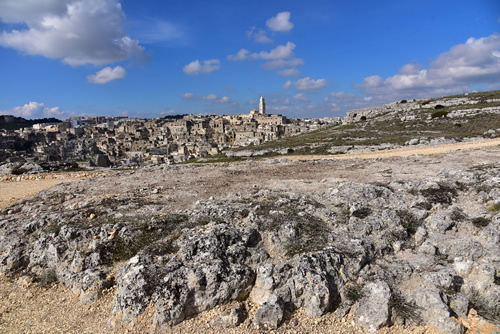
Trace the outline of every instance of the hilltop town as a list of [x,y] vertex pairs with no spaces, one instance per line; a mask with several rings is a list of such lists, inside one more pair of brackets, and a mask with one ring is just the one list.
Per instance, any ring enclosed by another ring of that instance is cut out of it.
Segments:
[[[56,165],[63,163],[84,166],[93,165],[102,167],[170,163],[176,163],[195,158],[216,154],[228,148],[261,144],[281,138],[300,134],[329,125],[341,123],[339,118],[303,119],[291,119],[281,115],[266,113],[265,99],[261,97],[258,110],[253,110],[245,114],[220,116],[182,115],[153,119],[145,119],[121,117],[74,117],[61,122],[40,123],[14,130],[0,130],[0,161],[15,163],[30,163]],[[13,116],[0,116],[0,125],[13,123],[17,118]]]

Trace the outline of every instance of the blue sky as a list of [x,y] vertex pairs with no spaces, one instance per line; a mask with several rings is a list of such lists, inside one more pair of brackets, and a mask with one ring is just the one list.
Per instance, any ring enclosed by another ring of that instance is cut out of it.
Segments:
[[427,0],[335,1],[331,0],[289,1],[255,1],[73,0],[0,0],[0,114],[12,114],[28,118],[106,115],[127,115],[131,117],[160,117],[170,114],[198,113],[203,114],[238,114],[257,108],[258,96],[265,95],[269,113],[278,113],[291,117],[343,116],[347,110],[407,99],[447,95],[473,91],[500,89],[500,0]]

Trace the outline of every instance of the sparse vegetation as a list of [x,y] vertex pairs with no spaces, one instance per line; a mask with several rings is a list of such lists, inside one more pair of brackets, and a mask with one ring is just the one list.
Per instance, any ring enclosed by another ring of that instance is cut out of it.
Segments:
[[447,111],[440,110],[440,111],[433,112],[431,115],[431,116],[434,120],[434,118],[438,118],[449,115]]
[[401,293],[397,291],[393,291],[390,298],[389,302],[389,306],[392,310],[393,314],[406,320],[412,322],[417,323],[421,322],[420,316],[418,310],[418,306],[408,303]]
[[402,225],[410,236],[415,234],[419,226],[421,226],[422,222],[422,221],[418,220],[416,216],[414,214],[407,210],[397,210],[396,213],[400,219]]
[[370,208],[365,207],[358,209],[354,211],[353,211],[351,215],[358,218],[363,219],[369,216],[372,212]]
[[328,241],[329,228],[325,222],[318,218],[300,210],[298,204],[293,202],[279,207],[274,200],[268,200],[259,203],[254,210],[255,214],[259,217],[259,221],[260,227],[265,231],[278,231],[284,224],[290,224],[291,228],[295,229],[296,234],[295,238],[289,241],[285,246],[287,256],[291,257],[295,255],[318,250],[323,249],[326,245]]
[[328,236],[329,230],[324,222],[314,217],[308,217],[304,220],[300,221],[296,224],[297,238],[291,242],[286,247],[286,255],[291,257],[295,255],[318,250],[323,249],[326,245],[328,241]]
[[59,233],[61,229],[61,228],[57,222],[51,221],[48,226],[43,230],[48,233],[53,233],[57,236]]
[[496,213],[500,211],[500,203],[495,203],[488,207],[488,211],[493,212],[491,213]]
[[487,226],[488,226],[491,221],[491,220],[484,217],[477,217],[472,219],[471,218],[471,223],[475,226],[479,228],[483,228]]
[[454,208],[452,212],[450,217],[453,221],[460,222],[465,221],[465,220],[467,217],[463,210],[459,208]]
[[153,255],[163,255],[176,252],[178,249],[174,242],[182,235],[180,231],[184,228],[191,228],[205,224],[210,221],[206,219],[202,219],[191,222],[187,216],[179,214],[173,214],[163,217],[152,218],[150,221],[145,221],[133,224],[131,229],[133,234],[127,237],[117,236],[113,239],[113,260],[120,261],[126,260],[136,255],[139,251],[143,250]]
[[487,301],[475,288],[471,288],[467,296],[472,307],[476,310],[478,314],[486,319],[495,323],[500,323],[500,304],[497,303],[493,305],[489,305]]
[[349,302],[354,303],[360,300],[364,295],[363,290],[362,292],[363,286],[360,285],[355,283],[353,283],[345,286],[345,296]]
[[457,193],[456,189],[442,183],[439,183],[437,188],[430,188],[421,190],[421,194],[430,202],[434,204],[440,203],[441,204],[451,204],[454,197],[456,197]]

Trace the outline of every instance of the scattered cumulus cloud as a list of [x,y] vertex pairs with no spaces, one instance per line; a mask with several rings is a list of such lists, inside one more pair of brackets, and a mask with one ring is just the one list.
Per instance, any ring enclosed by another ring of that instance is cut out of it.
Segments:
[[290,21],[291,13],[287,11],[283,12],[279,12],[276,16],[269,19],[266,22],[267,27],[273,31],[282,32],[287,32],[291,30],[294,26],[294,24]]
[[354,85],[365,94],[378,96],[381,100],[392,101],[404,98],[417,98],[461,93],[471,91],[470,85],[479,84],[494,84],[500,82],[500,34],[496,33],[487,37],[477,38],[470,38],[464,43],[453,46],[450,50],[442,54],[435,60],[431,62],[427,68],[418,64],[406,64],[401,67],[398,73],[385,79],[377,75],[366,77],[361,84]]
[[288,80],[288,82],[287,80],[283,86],[283,89],[288,90],[291,85],[292,85],[292,81]]
[[195,99],[196,95],[193,93],[188,92],[186,93],[181,94],[181,97],[185,99]]
[[117,80],[124,79],[126,75],[126,71],[123,67],[119,66],[114,67],[116,68],[106,67],[104,68],[96,73],[97,74],[87,76],[87,78],[88,82],[96,84],[105,84],[112,81]]
[[298,58],[292,58],[290,59],[278,59],[266,62],[261,67],[266,70],[271,70],[278,69],[286,67],[294,67],[304,65],[305,62],[304,59]]
[[247,37],[254,40],[255,42],[262,43],[273,43],[273,40],[269,38],[264,30],[259,28],[253,27],[251,27],[249,31],[247,33]]
[[2,31],[0,35],[0,46],[16,49],[30,55],[39,55],[53,59],[62,59],[63,62],[72,66],[78,66],[86,64],[101,65],[127,59],[146,60],[148,57],[139,42],[130,38],[126,33],[123,27],[125,16],[118,0],[46,0],[42,1],[34,0],[0,1],[0,20],[7,23],[16,23],[25,24],[26,28],[18,30]]
[[160,111],[159,115],[164,116],[169,115],[173,115],[177,114],[176,110],[172,109],[168,109],[170,110]]
[[297,69],[292,68],[290,69],[285,69],[278,72],[279,75],[284,76],[300,76],[301,74],[301,72]]
[[287,45],[279,45],[275,48],[270,50],[269,52],[263,51],[256,53],[250,53],[250,51],[242,48],[239,52],[234,55],[229,55],[227,58],[234,61],[249,60],[255,60],[259,59],[270,60],[284,59],[293,57],[293,49],[297,46],[291,42],[287,42]]
[[231,103],[232,101],[229,97],[225,96],[220,97],[216,94],[211,94],[204,96],[197,96],[196,94],[189,92],[181,94],[182,99],[193,100],[203,100],[210,101],[214,103]]
[[[315,80],[310,78],[310,77],[306,77],[293,82],[294,87],[298,90],[308,91],[309,90],[314,90],[319,89],[325,87],[328,83],[326,79],[321,79]],[[292,83],[289,81],[284,85],[288,85],[285,89],[289,88]]]
[[32,102],[30,102],[21,106],[17,106],[9,110],[0,111],[0,114],[5,114],[12,115],[20,117],[29,118],[56,117],[62,116],[65,113],[58,107],[53,107],[51,108],[45,107],[44,103]]
[[307,97],[302,94],[303,93],[299,93],[294,96],[295,100],[302,102],[311,102],[311,100]]
[[351,102],[357,99],[357,98],[361,98],[358,95],[350,93],[340,92],[332,92],[325,97],[323,101],[326,102],[330,100],[331,99],[333,99],[338,102]]
[[197,59],[188,64],[183,67],[183,72],[186,74],[193,75],[197,75],[203,73],[209,73],[220,69],[220,61],[217,59],[204,60],[202,63]]

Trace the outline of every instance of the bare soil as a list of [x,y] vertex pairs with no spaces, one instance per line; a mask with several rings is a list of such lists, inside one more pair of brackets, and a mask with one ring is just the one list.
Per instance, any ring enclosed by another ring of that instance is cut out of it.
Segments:
[[[174,209],[190,207],[196,200],[236,193],[253,192],[264,188],[302,193],[330,187],[338,180],[351,180],[359,182],[390,182],[397,179],[412,178],[430,179],[447,170],[461,168],[465,169],[484,164],[498,164],[500,160],[500,139],[479,142],[444,145],[440,147],[403,149],[391,153],[381,152],[360,153],[355,156],[337,156],[333,159],[318,160],[326,157],[310,157],[314,161],[292,161],[280,159],[273,159],[234,164],[177,167],[164,170],[160,177],[152,171],[139,171],[113,173],[93,179],[79,181],[82,188],[88,187],[99,193],[93,195],[117,194],[146,185],[161,185],[165,194],[165,203]],[[246,304],[250,318],[236,329],[221,330],[212,328],[209,322],[227,306],[222,306],[184,322],[170,330],[151,327],[152,307],[139,317],[133,329],[126,330],[118,326],[112,329],[107,325],[114,291],[108,290],[99,301],[91,305],[83,305],[68,289],[58,284],[43,288],[26,278],[16,279],[0,276],[0,333],[160,333],[166,332],[185,333],[258,333],[250,322],[256,305]],[[296,312],[274,333],[366,333],[352,318],[340,318],[334,313],[318,318],[307,318],[300,312]],[[13,182],[0,181],[0,208],[5,207],[19,199],[29,197],[41,190],[72,179],[57,179]],[[439,333],[436,329],[429,327],[393,327],[379,331],[383,333]],[[122,177],[124,173],[128,175],[125,183]],[[296,160],[304,160],[302,156]]]

